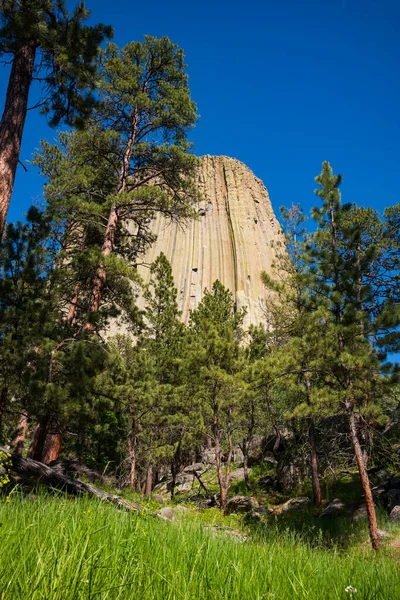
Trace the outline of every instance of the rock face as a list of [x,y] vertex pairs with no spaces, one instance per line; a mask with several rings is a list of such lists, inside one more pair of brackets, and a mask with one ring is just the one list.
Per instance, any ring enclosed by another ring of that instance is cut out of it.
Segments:
[[232,292],[238,309],[247,307],[246,326],[264,321],[263,306],[267,293],[260,279],[262,270],[272,274],[272,265],[277,251],[274,244],[283,240],[280,226],[273,212],[268,193],[263,183],[241,161],[223,156],[204,156],[201,161],[197,182],[205,200],[198,207],[199,217],[185,225],[170,223],[160,216],[155,220],[153,230],[158,239],[142,258],[145,265],[138,268],[145,283],[149,280],[149,266],[162,251],[171,263],[175,284],[178,290],[178,299],[183,321],[187,323],[191,309],[195,309],[201,300],[205,289],[211,289],[213,282],[217,279]]

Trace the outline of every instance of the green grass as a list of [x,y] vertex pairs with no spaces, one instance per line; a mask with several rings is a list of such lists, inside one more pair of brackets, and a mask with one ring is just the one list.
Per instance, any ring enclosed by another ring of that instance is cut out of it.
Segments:
[[[350,550],[326,549],[323,544],[310,544],[305,536],[287,529],[283,531],[272,524],[258,531],[251,542],[237,542],[222,532],[214,532],[195,519],[186,518],[178,523],[163,523],[154,518],[128,514],[107,505],[85,499],[73,500],[63,497],[36,496],[31,499],[14,493],[8,503],[4,498],[0,500],[0,599],[5,600],[78,600],[82,599],[133,600],[179,600],[227,599],[232,600],[361,600],[400,600],[400,569],[396,557],[387,550],[375,555],[367,546],[355,546]],[[344,591],[349,584],[358,590],[352,597]]]

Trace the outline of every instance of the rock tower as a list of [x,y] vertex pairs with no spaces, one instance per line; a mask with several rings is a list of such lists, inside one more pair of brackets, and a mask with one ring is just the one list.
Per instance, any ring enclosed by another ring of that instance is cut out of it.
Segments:
[[[261,180],[256,177],[248,167],[238,160],[223,156],[202,156],[198,177],[199,187],[205,200],[198,207],[199,217],[183,226],[175,223],[169,223],[161,216],[154,221],[154,232],[157,236],[157,240],[142,259],[145,265],[150,265],[162,251],[171,263],[175,284],[178,290],[178,300],[183,322],[188,322],[190,310],[195,308],[201,300],[205,288],[209,289],[217,278],[232,292],[238,309],[247,307],[244,327],[264,321],[263,306],[267,294],[259,276],[263,270],[272,274],[272,265],[276,251],[276,242],[282,241],[282,231],[273,211],[267,190]],[[140,266],[139,271],[146,284],[150,275],[148,266]]]

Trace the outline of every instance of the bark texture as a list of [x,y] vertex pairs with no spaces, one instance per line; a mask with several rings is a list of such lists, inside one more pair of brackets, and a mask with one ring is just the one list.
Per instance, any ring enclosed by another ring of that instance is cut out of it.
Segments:
[[19,156],[28,103],[29,90],[31,84],[36,52],[36,45],[31,41],[26,41],[17,51],[14,57],[8,85],[5,106],[0,125],[0,242],[3,235],[8,210],[12,193]]
[[355,417],[352,407],[348,407],[349,422],[351,437],[354,449],[362,486],[365,497],[368,521],[369,531],[372,547],[376,550],[378,550],[380,546],[380,540],[377,523],[375,507],[367,470],[363,458],[363,453],[359,441]]

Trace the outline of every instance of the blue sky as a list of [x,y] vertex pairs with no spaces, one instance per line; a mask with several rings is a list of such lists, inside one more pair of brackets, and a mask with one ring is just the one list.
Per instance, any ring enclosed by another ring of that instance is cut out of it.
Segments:
[[[167,35],[185,50],[192,95],[198,106],[200,119],[191,136],[196,154],[223,154],[235,157],[246,163],[267,185],[276,212],[280,205],[300,202],[307,213],[318,201],[313,194],[315,178],[323,160],[329,160],[335,171],[343,173],[344,181],[342,189],[344,200],[371,206],[379,210],[400,200],[398,189],[400,124],[399,118],[400,94],[400,2],[396,0],[228,0],[193,2],[180,0],[141,2],[126,0],[87,0],[86,4],[92,11],[92,20],[110,23],[115,27],[115,42],[122,45],[132,40],[141,40],[144,34],[160,36]],[[42,181],[32,166],[27,174],[19,167],[9,220],[18,219],[32,202],[40,198]],[[29,112],[25,131],[21,159],[28,160],[42,137],[51,137],[55,134],[37,114]],[[0,102],[4,102],[7,79],[7,67],[0,70]]]

